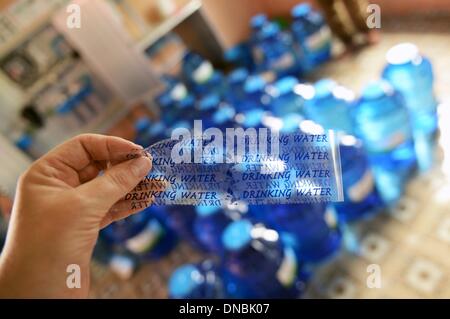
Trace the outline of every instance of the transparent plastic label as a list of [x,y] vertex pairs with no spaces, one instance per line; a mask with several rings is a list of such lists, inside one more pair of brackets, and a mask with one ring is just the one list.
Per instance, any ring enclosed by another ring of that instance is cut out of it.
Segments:
[[255,138],[244,136],[242,145],[232,144],[235,139],[223,138],[216,136],[207,138],[203,136],[176,140],[172,139],[161,141],[144,150],[153,157],[153,168],[149,174],[125,199],[130,200],[136,205],[140,205],[140,201],[163,205],[224,206],[243,201],[250,205],[303,203],[308,202],[328,202],[343,201],[343,194],[339,150],[336,138],[332,130],[323,134],[291,133],[260,134]]

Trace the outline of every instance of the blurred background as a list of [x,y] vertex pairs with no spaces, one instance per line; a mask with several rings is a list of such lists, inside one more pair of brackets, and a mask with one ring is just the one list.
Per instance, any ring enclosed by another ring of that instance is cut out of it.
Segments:
[[[264,206],[204,207],[180,206],[153,207],[103,230],[96,248],[92,268],[91,298],[450,298],[450,127],[450,59],[450,3],[445,0],[308,0],[90,0],[0,0],[0,248],[5,236],[18,176],[35,160],[60,143],[80,133],[98,133],[124,137],[146,147],[165,138],[177,127],[191,127],[194,119],[203,119],[204,127],[268,127],[282,131],[335,129],[339,136],[345,202],[341,203]],[[81,26],[77,28],[76,8],[80,8]],[[381,273],[381,287],[370,275]]]

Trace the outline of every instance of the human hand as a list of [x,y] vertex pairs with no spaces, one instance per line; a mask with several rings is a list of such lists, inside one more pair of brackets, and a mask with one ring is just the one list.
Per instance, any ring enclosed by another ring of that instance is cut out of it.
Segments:
[[[0,259],[0,297],[39,297],[48,298],[87,297],[89,290],[89,266],[93,250],[100,229],[114,221],[127,217],[139,209],[132,209],[131,203],[123,199],[147,174],[151,168],[151,159],[146,155],[141,147],[120,138],[86,134],[78,136],[59,146],[35,162],[19,179],[6,243]],[[66,283],[68,275],[67,266],[72,264],[79,265],[81,272],[81,288],[69,289]]]

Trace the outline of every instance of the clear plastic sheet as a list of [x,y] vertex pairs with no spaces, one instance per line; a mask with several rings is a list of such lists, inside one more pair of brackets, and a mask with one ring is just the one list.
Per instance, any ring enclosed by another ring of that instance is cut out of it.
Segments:
[[226,206],[241,201],[251,205],[274,204],[282,204],[343,201],[342,181],[338,141],[333,131],[328,131],[322,134],[311,134],[300,132],[286,134],[282,133],[257,135],[256,140],[245,136],[240,145],[229,139],[216,136],[205,139],[205,136],[165,140],[157,143],[144,150],[153,157],[153,167],[149,175],[125,198],[136,202],[149,200],[156,205]]

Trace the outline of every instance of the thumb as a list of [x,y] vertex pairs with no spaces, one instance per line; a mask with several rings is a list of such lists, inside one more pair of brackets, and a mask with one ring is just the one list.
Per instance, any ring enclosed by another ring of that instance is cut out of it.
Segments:
[[148,173],[151,169],[152,165],[151,159],[147,157],[140,157],[135,159],[120,163],[106,170],[103,175],[97,177],[89,182],[82,185],[78,188],[84,198],[92,198],[94,207],[106,213],[115,203],[121,199],[137,185]]

